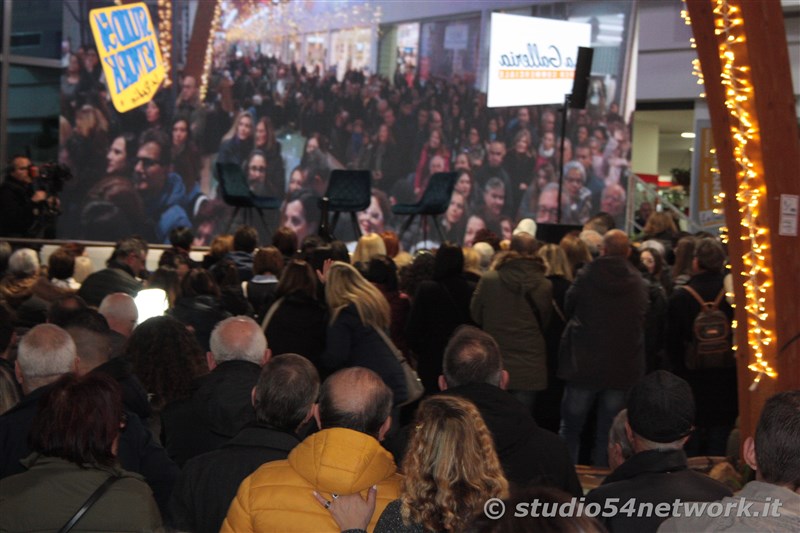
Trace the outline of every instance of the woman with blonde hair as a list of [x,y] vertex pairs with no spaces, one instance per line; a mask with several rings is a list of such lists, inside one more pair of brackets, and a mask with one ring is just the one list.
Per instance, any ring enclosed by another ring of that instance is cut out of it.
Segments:
[[378,255],[386,255],[387,252],[384,240],[379,233],[369,233],[361,236],[358,240],[352,258],[352,262],[360,271],[364,272],[371,258]]
[[570,266],[570,270],[573,278],[577,275],[578,271],[585,265],[592,261],[592,257],[589,249],[585,242],[579,238],[577,232],[566,234],[561,240],[559,245],[564,251]]
[[[73,164],[73,173],[79,178],[77,182],[71,183],[69,188],[81,201],[86,192],[94,184],[104,175],[107,165],[106,157],[109,146],[108,130],[109,126],[108,121],[99,109],[86,103],[76,111],[74,128],[66,144],[70,159]],[[72,191],[76,187],[79,191]],[[68,203],[62,198],[64,204]]]
[[[375,533],[425,532],[430,531],[461,532],[475,518],[481,514],[488,498],[508,498],[508,484],[499,461],[491,435],[476,407],[469,401],[453,396],[436,396],[425,399],[419,406],[403,466],[405,477],[401,483],[400,498],[388,504],[375,526]],[[360,494],[338,497],[328,508],[342,530],[366,528],[374,508],[368,503],[359,506]]]
[[331,317],[326,336],[326,348],[321,360],[323,369],[331,373],[342,368],[360,366],[375,371],[394,392],[394,405],[400,405],[408,398],[403,371],[390,345],[386,331],[390,324],[390,307],[384,295],[352,265],[338,261],[326,264],[323,277],[325,284],[325,295]]
[[570,282],[574,279],[569,261],[563,248],[555,244],[550,243],[543,246],[539,249],[538,254],[546,263],[546,275],[549,279],[552,276],[562,278]]
[[252,150],[254,145],[254,118],[247,112],[241,112],[235,119],[231,128],[222,139],[217,157],[217,162],[224,163],[233,163],[239,165],[243,164]]

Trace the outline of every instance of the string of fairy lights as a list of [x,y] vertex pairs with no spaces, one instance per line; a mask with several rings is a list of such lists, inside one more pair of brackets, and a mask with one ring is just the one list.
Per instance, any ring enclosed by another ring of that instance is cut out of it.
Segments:
[[[759,218],[766,192],[761,161],[760,136],[757,120],[751,112],[754,97],[750,67],[741,60],[745,39],[742,16],[739,7],[731,0],[713,0],[713,13],[721,65],[720,82],[725,91],[725,104],[731,118],[731,134],[737,181],[736,199],[739,206],[740,222],[742,229],[741,239],[749,244],[742,253],[745,300],[744,308],[747,321],[747,341],[755,360],[747,367],[756,374],[749,390],[754,390],[765,375],[775,379],[778,374],[768,362],[774,350],[774,335],[770,327],[769,302],[773,301],[774,286],[768,258],[769,247],[769,233],[767,227],[761,225]],[[694,60],[693,65],[694,74],[698,77],[698,83],[705,83],[699,60]],[[688,25],[692,23],[685,9],[682,14]],[[717,202],[722,203],[724,192],[718,195]],[[691,46],[695,47],[694,38]]]
[[158,16],[158,30],[159,40],[164,66],[165,74],[164,87],[170,87],[172,83],[171,78],[171,69],[172,39],[173,35],[172,24],[172,0],[158,0],[157,6]]
[[205,99],[208,87],[209,80],[211,73],[214,54],[214,43],[219,26],[222,9],[220,0],[215,0],[215,5],[212,20],[207,39],[202,73],[200,79],[199,95],[202,102]]

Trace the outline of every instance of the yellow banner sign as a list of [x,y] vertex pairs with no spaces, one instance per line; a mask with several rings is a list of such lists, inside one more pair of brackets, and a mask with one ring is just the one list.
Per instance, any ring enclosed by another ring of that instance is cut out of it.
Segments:
[[143,105],[152,99],[165,77],[165,71],[156,32],[152,23],[148,9],[144,3],[138,3],[91,10],[89,15],[91,27],[114,107],[121,113]]

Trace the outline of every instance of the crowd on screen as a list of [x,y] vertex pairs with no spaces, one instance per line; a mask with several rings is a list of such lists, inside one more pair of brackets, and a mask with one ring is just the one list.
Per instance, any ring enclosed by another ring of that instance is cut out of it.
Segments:
[[[88,45],[71,54],[62,81],[60,162],[71,166],[75,177],[64,190],[60,235],[112,241],[134,231],[154,242],[165,242],[170,228],[188,224],[198,233],[198,243],[208,244],[230,215],[217,187],[216,162],[240,164],[254,194],[284,199],[281,219],[301,235],[313,231],[319,215],[293,216],[285,214],[289,203],[306,192],[318,197],[325,193],[330,169],[366,169],[372,171],[373,201],[359,218],[363,233],[398,228],[390,205],[419,200],[432,173],[452,170],[461,174],[443,223],[449,240],[469,243],[475,230],[486,227],[506,239],[520,218],[556,223],[558,203],[557,184],[563,171],[562,224],[581,224],[598,211],[610,213],[621,227],[625,216],[625,199],[631,147],[629,130],[619,112],[619,104],[601,99],[584,110],[572,110],[561,155],[561,127],[557,105],[487,109],[486,96],[465,79],[424,78],[400,72],[392,79],[350,70],[342,78],[263,56],[219,58],[202,101],[197,77],[182,75],[178,86],[160,91],[150,102],[122,115],[111,107],[96,51]],[[287,164],[279,136],[301,136],[305,143],[298,163]]]

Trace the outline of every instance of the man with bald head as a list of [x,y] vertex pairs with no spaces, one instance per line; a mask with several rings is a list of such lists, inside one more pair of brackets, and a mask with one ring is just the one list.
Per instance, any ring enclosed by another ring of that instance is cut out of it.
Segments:
[[91,308],[86,308],[74,312],[59,325],[65,329],[75,343],[79,356],[77,366],[77,374],[82,375],[92,372],[105,374],[117,381],[122,390],[122,398],[124,407],[144,420],[148,419],[152,414],[147,392],[133,371],[131,362],[121,354],[126,338],[110,329],[107,321],[99,311]]
[[242,481],[266,462],[285,459],[293,448],[298,445],[313,414],[313,409],[319,395],[320,383],[317,371],[311,362],[301,355],[288,353],[272,357],[262,368],[258,382],[252,392],[252,402],[256,412],[257,421],[247,426],[220,449],[193,458],[186,463],[179,477],[171,499],[171,525],[178,530],[199,533],[217,533]]
[[253,319],[245,316],[236,316],[223,320],[216,325],[210,336],[210,350],[206,356],[209,373],[196,379],[193,385],[191,398],[168,406],[162,414],[162,434],[168,453],[181,466],[190,458],[219,448],[238,433],[244,426],[255,421],[256,415],[251,400],[251,392],[258,379],[261,368],[269,359],[271,354],[263,330]]
[[[398,497],[400,477],[392,457],[380,444],[391,424],[392,392],[377,374],[365,368],[353,367],[334,372],[322,385],[319,404],[314,407],[314,416],[321,430],[308,437],[291,451],[287,459],[265,464],[243,481],[229,509],[221,530],[225,532],[260,531],[340,531],[326,507],[336,506],[339,495],[360,493],[362,497],[376,498],[372,486],[377,486],[377,504],[368,529],[372,530],[387,504]],[[325,508],[309,499],[313,491],[323,503]]]
[[[20,340],[16,365],[17,377],[23,388],[25,395],[17,405],[0,417],[0,479],[24,471],[23,460],[31,453],[27,443],[27,437],[42,398],[56,381],[65,374],[74,373],[81,374],[93,370],[96,360],[103,359],[100,353],[87,354],[87,361],[82,362],[79,357],[76,343],[67,331],[53,324],[41,324],[28,331]],[[125,409],[127,420],[125,430],[120,434],[117,458],[124,469],[142,474],[150,487],[162,512],[166,510],[167,502],[177,475],[177,467],[167,456],[164,449],[157,443],[136,414]]]
[[560,435],[566,442],[573,461],[578,462],[580,437],[587,416],[594,402],[598,403],[596,435],[593,462],[597,466],[607,466],[607,439],[614,416],[623,408],[627,391],[644,375],[645,365],[644,338],[644,321],[649,301],[647,285],[641,275],[628,259],[631,251],[628,236],[620,230],[610,230],[604,236],[599,257],[582,268],[565,297],[564,311],[569,321],[562,337],[559,358],[559,376],[567,382],[562,402]]
[[126,338],[130,336],[138,321],[138,311],[134,299],[129,294],[118,292],[107,295],[102,301],[98,309],[99,313],[104,316],[111,330],[116,332]]

